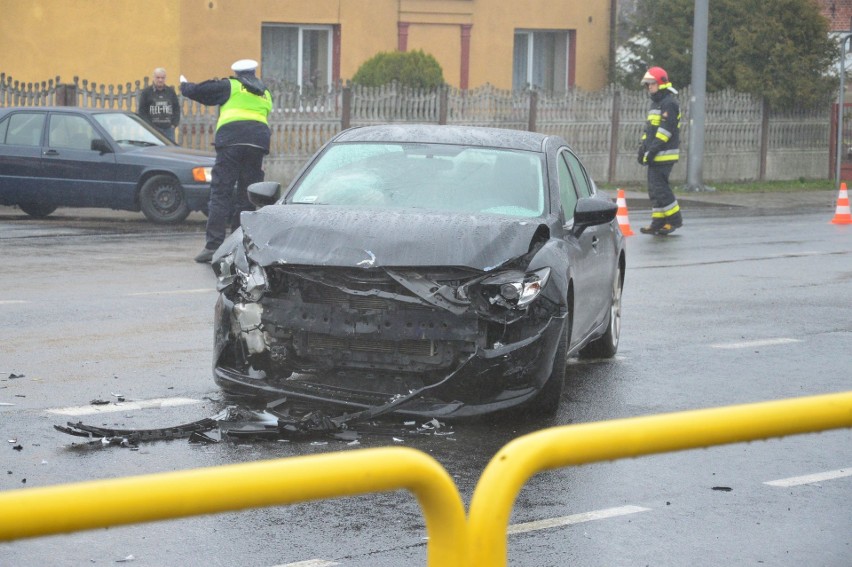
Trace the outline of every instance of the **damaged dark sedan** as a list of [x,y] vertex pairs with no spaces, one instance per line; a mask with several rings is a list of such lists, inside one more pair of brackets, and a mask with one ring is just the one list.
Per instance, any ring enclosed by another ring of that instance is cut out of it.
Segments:
[[611,358],[618,349],[625,261],[624,241],[616,220],[617,204],[597,189],[573,150],[560,137],[500,129],[423,125],[387,125],[348,129],[330,140],[307,164],[284,192],[276,182],[255,183],[248,191],[259,210],[243,213],[242,224],[217,251],[213,261],[220,293],[215,316],[214,379],[227,392],[304,401],[372,416],[387,412],[418,417],[462,418],[519,407],[545,416],[558,410],[568,356]]

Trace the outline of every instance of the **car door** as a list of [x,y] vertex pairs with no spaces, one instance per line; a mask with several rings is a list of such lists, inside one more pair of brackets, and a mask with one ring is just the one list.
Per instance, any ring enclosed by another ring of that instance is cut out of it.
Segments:
[[43,111],[27,110],[8,114],[0,122],[0,202],[8,205],[30,202],[41,202],[46,191],[41,181],[41,150],[44,126],[46,122],[47,113]]
[[50,188],[52,201],[58,205],[83,207],[87,206],[96,207],[110,206],[115,196],[114,186],[116,175],[115,152],[103,152],[92,149],[92,140],[103,138],[86,115],[67,112],[52,112],[49,116],[43,152],[42,171],[46,185]]
[[[615,273],[615,253],[614,232],[611,223],[588,227],[581,236],[586,254],[585,260],[585,267],[593,292],[588,296],[587,300],[593,312],[591,324],[595,326],[609,317],[612,283]],[[584,167],[577,156],[567,149],[563,153],[580,198],[589,198],[594,196],[595,191],[592,183]]]
[[572,234],[573,216],[579,197],[577,186],[566,159],[567,149],[563,149],[557,156],[557,170],[560,198],[566,221],[563,237],[569,252],[570,261],[573,267],[574,295],[574,304],[572,338],[572,345],[579,339],[584,338],[591,330],[597,307],[590,302],[595,294],[595,278],[591,261],[594,256],[592,236],[585,230],[578,239]]

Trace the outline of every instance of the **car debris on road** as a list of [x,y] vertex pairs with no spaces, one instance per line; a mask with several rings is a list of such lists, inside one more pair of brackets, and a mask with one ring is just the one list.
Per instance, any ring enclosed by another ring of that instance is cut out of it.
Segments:
[[372,421],[383,414],[379,412],[361,412],[332,418],[317,409],[296,416],[285,398],[268,403],[264,410],[253,410],[230,405],[215,416],[176,426],[154,429],[127,429],[99,427],[78,422],[68,422],[66,426],[54,425],[55,430],[74,436],[90,439],[90,445],[134,448],[143,442],[186,439],[191,443],[209,444],[218,443],[223,439],[310,440],[325,437],[348,442],[356,441],[362,433],[352,427],[357,424],[374,435],[402,436],[407,435],[452,435],[453,431],[434,418],[418,426],[415,421],[406,421],[402,428]]

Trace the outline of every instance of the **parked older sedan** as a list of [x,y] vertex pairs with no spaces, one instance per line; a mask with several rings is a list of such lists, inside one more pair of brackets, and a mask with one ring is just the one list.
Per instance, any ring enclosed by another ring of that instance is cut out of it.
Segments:
[[220,296],[216,307],[214,379],[226,391],[337,405],[344,411],[393,412],[422,417],[466,417],[520,406],[546,415],[558,410],[568,356],[613,357],[619,342],[625,250],[612,199],[598,191],[575,153],[561,137],[498,129],[418,125],[389,125],[345,130],[323,147],[283,194],[277,182],[250,185],[249,192],[259,210],[242,214],[242,226],[218,250],[212,263],[219,279]]
[[17,206],[32,217],[46,217],[59,207],[99,207],[143,212],[149,220],[160,223],[175,223],[184,220],[191,211],[206,211],[209,194],[211,171],[215,158],[214,153],[182,148],[172,143],[134,114],[120,111],[84,109],[69,107],[0,108],[0,204]]

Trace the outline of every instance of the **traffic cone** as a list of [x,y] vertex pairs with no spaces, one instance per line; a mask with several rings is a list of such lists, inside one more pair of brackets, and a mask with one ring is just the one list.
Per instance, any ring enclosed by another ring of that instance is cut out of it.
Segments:
[[625,193],[623,189],[618,189],[617,198],[617,220],[620,228],[624,236],[629,236],[634,235],[629,223],[628,212],[626,204]]
[[834,224],[852,224],[852,211],[851,213],[846,183],[842,182],[840,186],[839,194],[837,202],[835,215],[831,222]]

